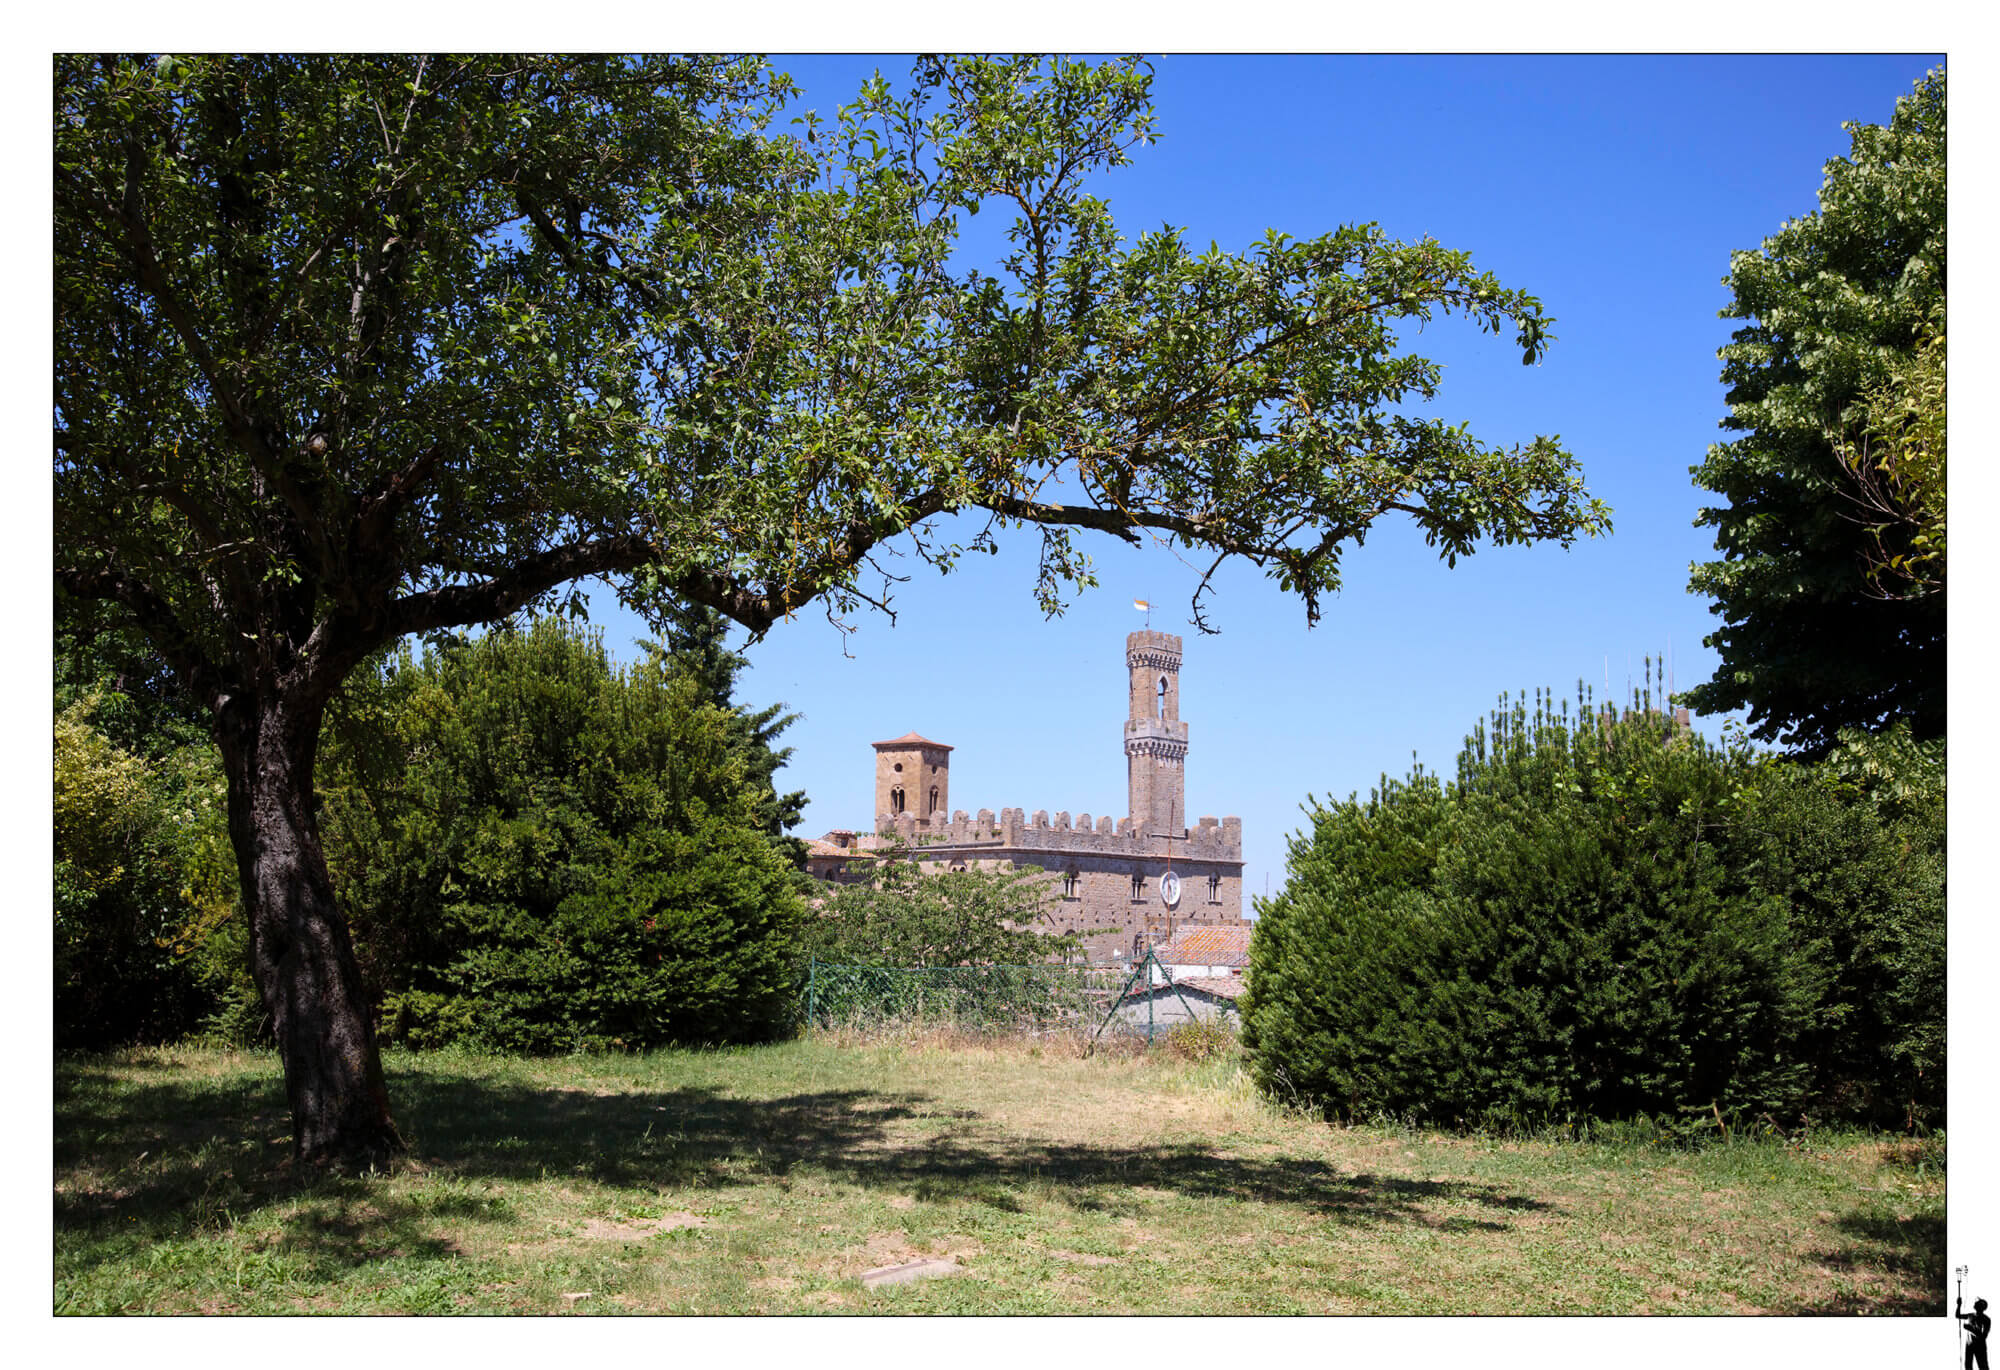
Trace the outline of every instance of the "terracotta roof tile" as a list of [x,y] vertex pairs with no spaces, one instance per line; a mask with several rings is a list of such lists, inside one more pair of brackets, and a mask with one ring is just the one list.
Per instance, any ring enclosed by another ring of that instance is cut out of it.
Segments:
[[1171,983],[1135,984],[1126,993],[1125,1000],[1142,1000],[1148,996],[1171,999],[1177,989],[1198,991],[1218,997],[1234,1000],[1240,998],[1244,992],[1244,982],[1241,976],[1178,978]]
[[927,739],[912,731],[898,738],[872,743],[875,748],[892,747],[921,746],[946,751],[954,750],[954,747]]
[[1247,926],[1196,925],[1182,928],[1165,944],[1156,949],[1155,955],[1163,964],[1220,965],[1247,965],[1251,928]]
[[1223,976],[1219,977],[1191,977],[1178,981],[1180,985],[1234,1000],[1240,998],[1245,991],[1245,982],[1241,976]]

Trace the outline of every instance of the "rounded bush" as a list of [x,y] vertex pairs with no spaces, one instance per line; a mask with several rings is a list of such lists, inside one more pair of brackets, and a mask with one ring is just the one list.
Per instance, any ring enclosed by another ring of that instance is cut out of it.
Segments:
[[1260,906],[1243,1011],[1252,1075],[1267,1092],[1349,1118],[1384,1114],[1448,1126],[1531,1130],[1567,1120],[1689,1115],[1903,1121],[1941,1109],[1942,1097],[1922,1075],[1932,1026],[1941,1034],[1941,1010],[1896,989],[1942,968],[1926,949],[1942,918],[1942,866],[1921,859],[1928,838],[1806,768],[1707,742],[1648,708],[1603,717],[1581,696],[1576,722],[1539,699],[1533,716],[1519,705],[1470,737],[1454,783],[1418,771],[1360,801],[1310,805],[1311,830],[1293,837],[1287,887]]

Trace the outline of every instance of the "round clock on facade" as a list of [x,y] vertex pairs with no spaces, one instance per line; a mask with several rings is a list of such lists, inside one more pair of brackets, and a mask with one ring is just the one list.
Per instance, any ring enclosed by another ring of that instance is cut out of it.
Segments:
[[1160,877],[1159,888],[1161,897],[1164,904],[1169,907],[1177,905],[1181,896],[1181,885],[1179,877],[1174,872],[1169,872]]

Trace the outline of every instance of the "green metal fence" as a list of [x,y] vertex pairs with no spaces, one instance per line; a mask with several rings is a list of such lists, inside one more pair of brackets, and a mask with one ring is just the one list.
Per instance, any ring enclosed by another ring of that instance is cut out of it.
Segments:
[[[1203,1017],[1171,983],[1171,977],[1149,955],[1131,968],[1049,964],[1014,966],[890,967],[810,963],[805,1007],[806,1031],[840,1027],[870,1029],[895,1024],[1015,1033],[1075,1032],[1094,1037],[1112,1034],[1143,1036],[1149,1042],[1176,1023]],[[1144,988],[1155,978],[1168,982],[1157,994]]]

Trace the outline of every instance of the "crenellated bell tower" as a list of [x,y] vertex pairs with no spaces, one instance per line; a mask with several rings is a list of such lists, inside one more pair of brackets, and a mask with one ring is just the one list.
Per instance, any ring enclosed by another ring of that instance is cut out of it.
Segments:
[[1178,716],[1182,638],[1165,632],[1142,630],[1128,635],[1127,656],[1130,685],[1130,705],[1123,736],[1128,762],[1128,805],[1131,818],[1145,834],[1185,834],[1185,764],[1189,728]]

